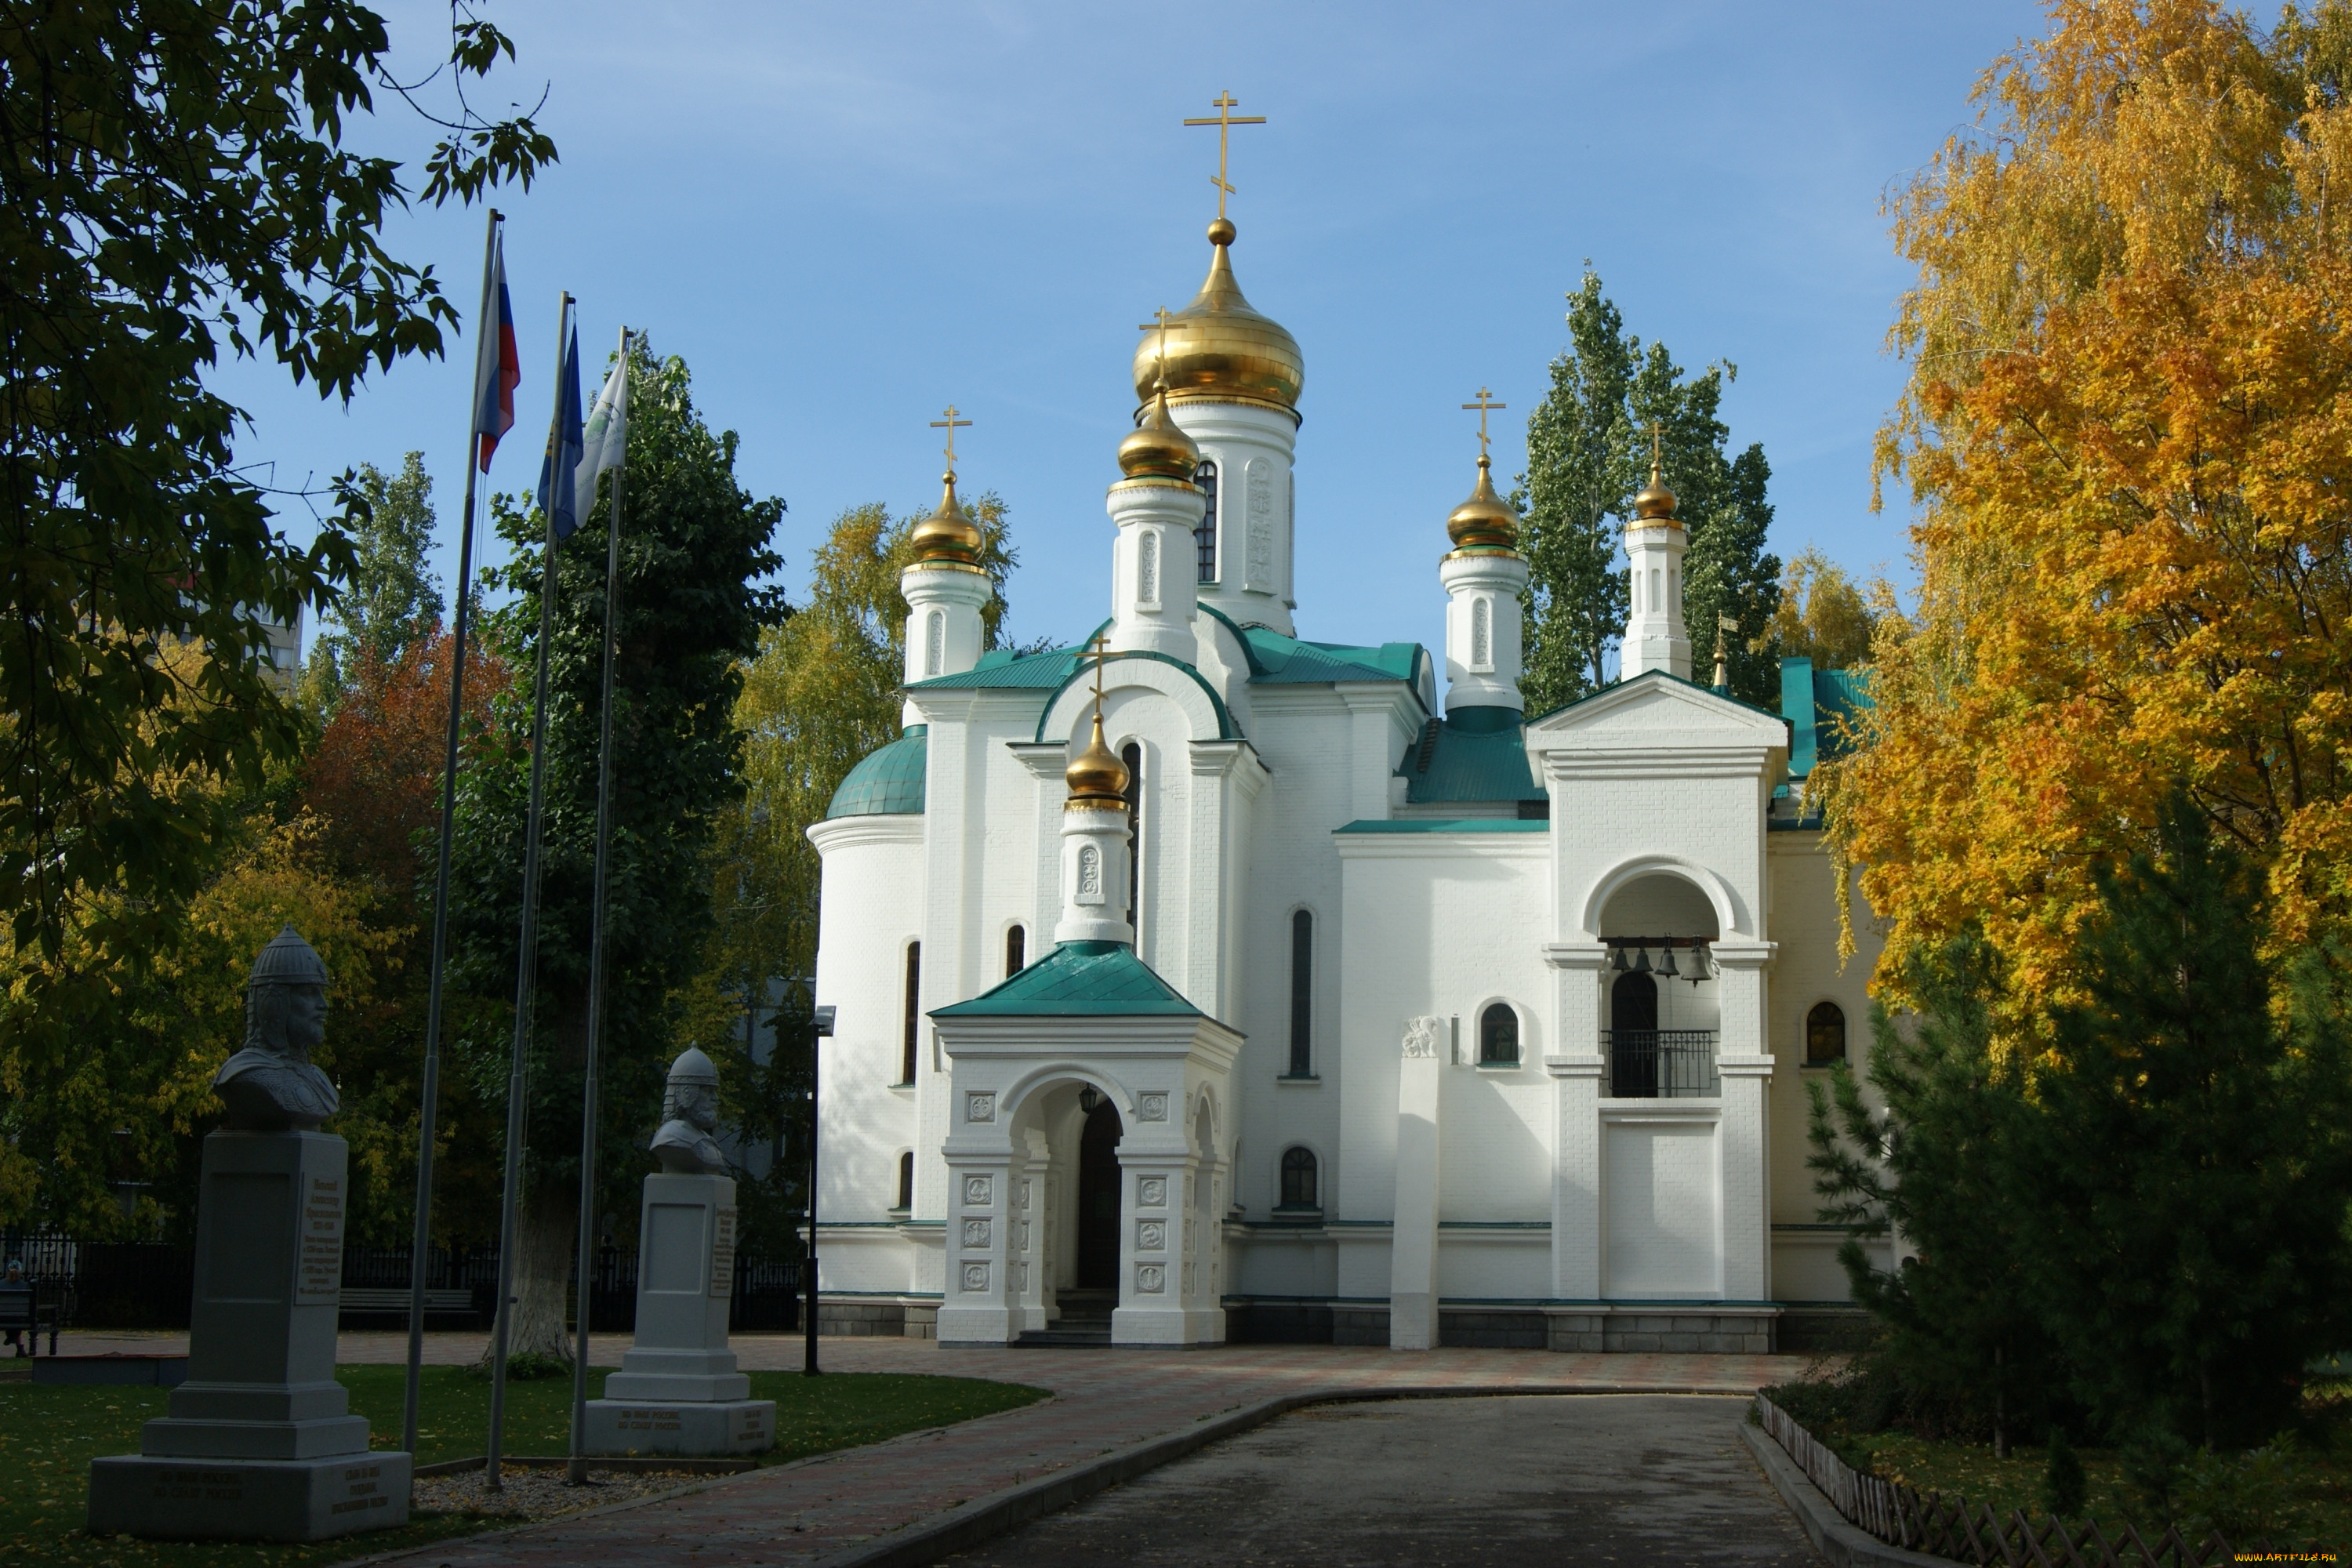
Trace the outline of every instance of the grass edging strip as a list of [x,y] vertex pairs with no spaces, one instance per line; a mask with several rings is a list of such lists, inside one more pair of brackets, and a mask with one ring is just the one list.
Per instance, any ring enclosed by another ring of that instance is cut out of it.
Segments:
[[[1696,1388],[1639,1389],[1448,1386],[1342,1389],[1290,1394],[1261,1401],[1022,1485],[961,1504],[925,1521],[817,1559],[811,1568],[921,1568],[1192,1453],[1218,1440],[1245,1432],[1277,1417],[1308,1406],[1396,1400],[1633,1394],[1723,1394],[1722,1390]],[[1929,1563],[1949,1568],[1939,1560],[1905,1552],[1898,1557],[1858,1560],[1863,1563]]]
[[1835,1568],[1951,1568],[1949,1560],[1882,1542],[1846,1521],[1773,1438],[1759,1427],[1743,1420],[1738,1432],[1818,1551]]
[[[631,1455],[633,1456],[589,1456],[588,1469],[620,1473],[671,1472],[698,1475],[730,1475],[760,1468],[757,1459],[698,1457]],[[471,1472],[487,1468],[487,1456],[476,1456],[413,1467],[412,1477],[422,1479]],[[502,1465],[529,1468],[566,1468],[572,1461],[566,1456],[526,1456],[502,1455]]]

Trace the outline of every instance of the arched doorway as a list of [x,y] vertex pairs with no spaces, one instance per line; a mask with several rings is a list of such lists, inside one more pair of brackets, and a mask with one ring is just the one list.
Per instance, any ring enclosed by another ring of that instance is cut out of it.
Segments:
[[1076,1288],[1081,1290],[1118,1290],[1120,1245],[1121,1172],[1117,1151],[1123,1129],[1114,1106],[1106,1098],[1087,1114],[1080,1141],[1077,1177]]
[[1650,1098],[1657,1096],[1658,994],[1656,983],[1648,973],[1630,972],[1617,975],[1611,988],[1611,1072],[1612,1095],[1621,1098]]

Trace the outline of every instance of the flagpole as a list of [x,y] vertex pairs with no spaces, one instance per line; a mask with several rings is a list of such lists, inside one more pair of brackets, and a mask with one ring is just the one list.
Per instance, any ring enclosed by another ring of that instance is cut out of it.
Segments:
[[514,1029],[511,1048],[486,1470],[487,1489],[502,1491],[501,1460],[506,1377],[511,1331],[512,1287],[522,1148],[527,1130],[527,1052],[535,981],[536,940],[546,748],[545,731],[558,542],[554,504],[567,455],[562,441],[566,394],[567,322],[573,297],[561,292],[548,467],[550,490],[543,502],[547,523],[534,689],[530,772]]
[[[626,464],[625,437],[621,463],[614,467],[608,525],[608,554],[592,923],[591,967],[587,1005],[581,1154],[576,1307],[576,1342],[568,1484],[583,1485],[588,1480],[584,1445],[594,1230],[595,1163],[598,1104],[598,1059],[606,948],[605,910],[608,879],[611,780],[624,483]],[[621,329],[619,351],[625,400],[629,331]]]
[[[446,949],[449,880],[470,595],[480,387],[476,384],[469,395],[457,603],[454,616],[450,695],[446,740],[420,1110],[419,1151],[412,1250],[402,1449],[413,1455],[417,1447],[426,1268],[429,1255],[435,1131],[437,1120],[440,1030]],[[479,332],[498,332],[499,319],[492,296],[498,233],[503,216],[493,208],[488,214]]]

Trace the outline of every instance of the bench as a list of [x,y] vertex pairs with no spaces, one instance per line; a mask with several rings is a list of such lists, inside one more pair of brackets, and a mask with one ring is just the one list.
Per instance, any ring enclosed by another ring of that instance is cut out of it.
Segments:
[[[404,1320],[410,1305],[411,1292],[407,1287],[392,1288],[343,1288],[340,1300],[341,1312],[348,1314],[394,1314]],[[462,1314],[470,1316],[475,1311],[473,1293],[470,1289],[427,1289],[425,1293],[424,1308],[427,1316]]]
[[0,1289],[0,1338],[16,1344],[18,1357],[38,1354],[37,1338],[45,1326],[49,1336],[49,1354],[58,1354],[58,1312],[54,1306],[42,1306],[35,1288],[11,1289]]

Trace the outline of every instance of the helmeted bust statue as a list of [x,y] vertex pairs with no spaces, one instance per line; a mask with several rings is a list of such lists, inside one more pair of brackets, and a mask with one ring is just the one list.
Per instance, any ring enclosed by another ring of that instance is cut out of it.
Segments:
[[321,1041],[327,1011],[328,972],[317,952],[289,924],[260,952],[248,982],[247,1034],[244,1047],[229,1058],[212,1085],[228,1109],[223,1125],[235,1130],[311,1131],[339,1108],[338,1092],[323,1072],[310,1061],[310,1051]]
[[664,1120],[650,1146],[667,1173],[674,1174],[720,1174],[729,1169],[725,1154],[712,1135],[717,1125],[719,1079],[715,1066],[699,1048],[689,1047],[674,1061],[667,1079],[663,1109]]

